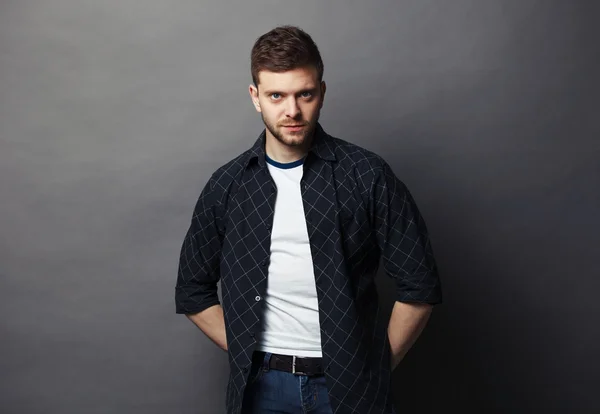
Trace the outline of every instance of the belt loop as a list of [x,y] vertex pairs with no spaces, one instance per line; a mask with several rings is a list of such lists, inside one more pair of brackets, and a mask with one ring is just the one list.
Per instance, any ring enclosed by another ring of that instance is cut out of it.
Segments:
[[267,372],[270,368],[270,361],[272,354],[273,353],[267,352],[266,352],[263,360],[262,367],[263,371]]

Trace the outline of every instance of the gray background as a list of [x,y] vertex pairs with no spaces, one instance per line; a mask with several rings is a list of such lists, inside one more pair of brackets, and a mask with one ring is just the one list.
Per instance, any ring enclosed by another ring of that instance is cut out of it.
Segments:
[[[396,399],[408,412],[563,413],[600,413],[599,335],[600,159],[598,9],[596,1],[367,1],[237,2],[93,0],[0,1],[0,413],[223,413],[228,358],[185,318],[174,314],[174,287],[179,250],[196,198],[212,171],[253,144],[263,126],[248,97],[250,48],[258,36],[278,24],[298,24],[312,35],[323,54],[328,91],[321,121],[330,133],[382,154],[412,191],[428,224],[442,274],[445,303],[437,308],[426,331],[395,373]],[[383,304],[390,307],[389,278],[379,275]]]

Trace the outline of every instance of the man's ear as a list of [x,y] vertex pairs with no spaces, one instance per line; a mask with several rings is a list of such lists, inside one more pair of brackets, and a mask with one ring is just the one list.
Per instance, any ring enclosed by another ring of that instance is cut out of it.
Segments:
[[260,103],[258,97],[258,89],[256,85],[250,84],[249,87],[249,92],[254,106],[257,112],[262,112],[261,110]]
[[326,85],[325,81],[322,81],[321,84],[321,97],[320,108],[324,107],[323,106],[325,95],[326,89]]

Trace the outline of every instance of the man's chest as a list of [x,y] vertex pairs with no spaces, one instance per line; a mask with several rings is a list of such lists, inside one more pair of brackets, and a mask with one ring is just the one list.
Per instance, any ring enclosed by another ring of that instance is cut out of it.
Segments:
[[[248,285],[248,277],[255,284],[263,284],[267,274],[273,240],[279,237],[298,237],[293,234],[285,234],[285,220],[290,220],[291,215],[280,209],[293,209],[293,220],[303,220],[313,262],[317,284],[323,276],[329,277],[347,265],[346,261],[360,256],[360,252],[369,246],[370,230],[367,208],[356,186],[343,171],[335,170],[330,162],[306,167],[300,181],[298,193],[292,202],[302,205],[291,206],[289,201],[277,197],[290,197],[289,191],[279,191],[275,182],[266,169],[247,172],[242,176],[236,189],[230,197],[224,218],[224,234],[221,264],[221,278]],[[287,227],[291,231],[304,227],[296,224]]]

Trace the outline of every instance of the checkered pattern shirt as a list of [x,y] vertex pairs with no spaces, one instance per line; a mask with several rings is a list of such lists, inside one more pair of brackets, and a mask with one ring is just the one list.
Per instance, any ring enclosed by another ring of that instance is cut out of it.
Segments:
[[[374,281],[381,258],[386,274],[395,280],[395,300],[405,302],[440,303],[442,298],[437,268],[425,223],[409,191],[380,156],[358,146],[328,135],[319,123],[305,161],[301,189],[313,263],[318,300],[323,360],[331,405],[334,413],[392,414],[390,348],[387,333],[389,317],[380,306]],[[230,372],[226,395],[226,413],[239,414],[256,343],[255,333],[260,332],[270,253],[270,241],[277,189],[269,173],[265,159],[265,130],[252,147],[214,172],[201,192],[182,246],[175,292],[176,312],[183,314],[195,313],[217,304],[222,304],[225,320]],[[220,301],[217,292],[219,279],[222,296]]]

